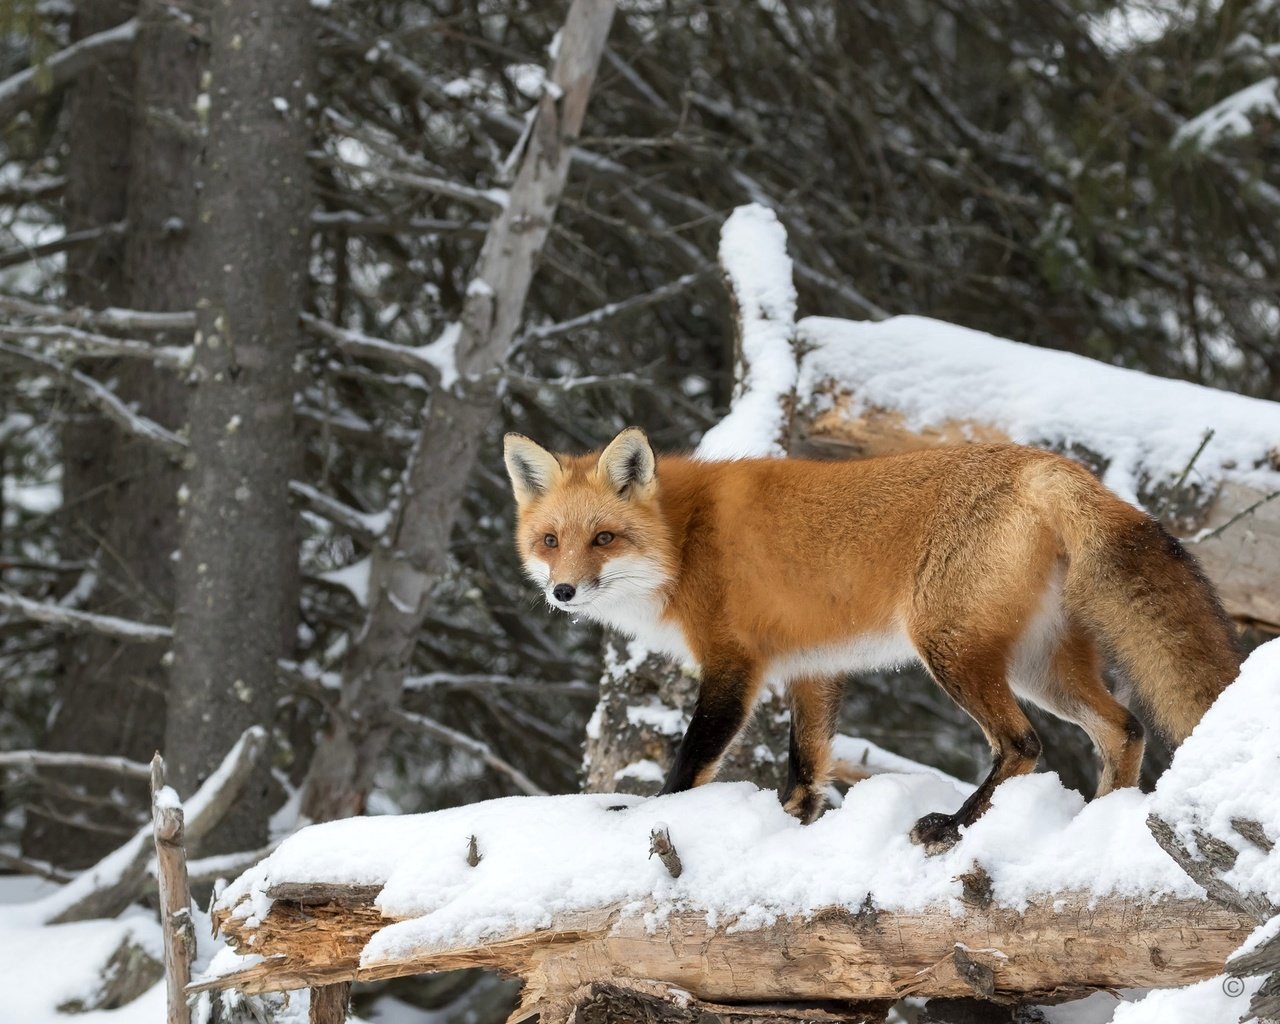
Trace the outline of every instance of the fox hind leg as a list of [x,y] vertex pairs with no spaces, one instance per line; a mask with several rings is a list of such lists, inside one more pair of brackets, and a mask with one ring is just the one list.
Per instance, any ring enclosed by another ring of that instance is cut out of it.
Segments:
[[822,814],[826,801],[826,788],[831,776],[831,742],[835,732],[842,687],[839,679],[806,677],[793,680],[787,689],[791,710],[788,777],[781,798],[785,810],[806,825]]
[[1099,656],[1093,641],[1078,623],[1070,621],[1052,653],[1047,673],[1018,687],[1026,697],[1058,717],[1079,725],[1091,738],[1100,758],[1100,768],[1096,796],[1103,796],[1116,788],[1137,786],[1144,749],[1144,730],[1139,720],[1111,694],[1103,681]]
[[932,677],[983,730],[993,752],[993,765],[987,777],[954,814],[932,813],[918,820],[909,835],[913,842],[923,846],[930,855],[945,851],[959,841],[961,827],[971,825],[988,808],[995,789],[1007,779],[1033,771],[1040,754],[1041,742],[1009,687],[1006,674],[1009,657],[1008,645],[981,642],[976,635],[958,636],[945,628],[919,638],[916,645]]

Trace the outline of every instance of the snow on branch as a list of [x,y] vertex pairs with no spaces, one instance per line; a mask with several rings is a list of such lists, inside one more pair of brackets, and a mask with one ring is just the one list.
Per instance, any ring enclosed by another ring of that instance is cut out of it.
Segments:
[[1280,78],[1269,76],[1228,96],[1181,125],[1174,134],[1171,143],[1172,148],[1190,147],[1206,150],[1212,148],[1225,139],[1237,138],[1250,135],[1253,131],[1254,120],[1268,118],[1273,121],[1280,120]]
[[83,330],[77,327],[54,325],[34,325],[22,326],[0,325],[0,337],[13,340],[38,339],[49,354],[64,360],[89,357],[102,358],[134,358],[148,361],[171,370],[184,370],[190,367],[192,359],[192,347],[162,346],[136,340],[119,338]]
[[[135,900],[147,882],[148,868],[154,855],[152,825],[149,821],[128,841],[63,887],[42,900],[30,905],[33,916],[42,922],[52,924],[114,916]],[[252,726],[244,732],[197,791],[184,805],[186,843],[193,847],[221,821],[239,796],[267,745],[267,731],[260,726]]]
[[313,333],[333,343],[342,351],[348,355],[397,366],[408,371],[420,374],[434,382],[439,380],[441,375],[439,362],[429,353],[423,351],[431,346],[413,347],[383,340],[351,329],[341,327],[308,313],[302,313],[301,322]]
[[132,18],[113,28],[83,38],[52,55],[41,63],[27,68],[0,83],[0,123],[8,123],[20,112],[51,92],[64,86],[84,71],[110,59],[126,55],[131,49],[139,27],[138,18]]
[[722,227],[719,258],[736,312],[737,333],[735,378],[738,384],[729,415],[705,434],[697,452],[704,458],[730,458],[748,455],[781,455],[787,453],[797,377],[797,354],[794,348],[796,299],[785,231],[773,211],[757,203],[735,209]]
[[99,381],[65,365],[53,357],[34,352],[23,347],[0,342],[0,356],[33,364],[73,384],[81,397],[126,432],[154,444],[174,457],[180,456],[189,448],[186,439],[174,433],[153,420],[134,411],[108,387]]
[[116,308],[90,309],[86,307],[66,308],[35,303],[11,296],[0,296],[0,310],[9,314],[44,321],[51,324],[62,324],[99,330],[191,332],[195,329],[196,319],[193,311],[151,311]]
[[[226,888],[212,911],[215,922],[237,952],[222,954],[192,989],[235,986],[254,992],[380,979],[464,967],[490,967],[525,977],[523,1015],[538,1012],[547,1023],[570,1020],[584,990],[601,983],[669,997],[674,986],[696,1007],[958,996],[1026,1003],[1131,987],[1172,989],[1197,983],[1226,1012],[1269,1007],[1276,982],[1256,979],[1279,968],[1280,803],[1275,790],[1275,751],[1280,745],[1279,639],[1259,648],[1178,752],[1153,795],[1122,789],[1088,803],[1048,773],[1011,779],[996,791],[992,806],[947,852],[930,857],[907,837],[921,813],[958,806],[968,789],[943,775],[889,771],[853,785],[842,805],[805,827],[782,811],[775,793],[747,783],[721,783],[650,800],[615,793],[502,799],[421,815],[340,820],[301,830]],[[1153,993],[1134,1020],[1155,1020],[1177,992]],[[1164,835],[1174,835],[1181,851],[1168,857]],[[850,740],[846,758],[865,760]]]
[[19,750],[0,753],[0,768],[82,768],[122,775],[133,779],[144,780],[149,778],[150,770],[147,765],[124,757],[57,751]]
[[395,718],[404,725],[474,756],[495,771],[509,779],[523,793],[533,796],[545,796],[546,792],[512,764],[496,754],[488,744],[453,729],[427,716],[401,709],[395,711]]
[[372,514],[362,512],[326,494],[309,484],[296,480],[289,483],[290,494],[300,500],[308,510],[344,528],[365,545],[372,545],[385,530],[387,518],[385,512]]
[[343,820],[303,829],[227,888],[213,910],[217,925],[248,961],[225,955],[195,987],[239,986],[255,992],[483,965],[526,976],[525,1011],[541,1010],[546,1021],[564,1020],[580,987],[602,980],[626,986],[676,985],[701,1001],[750,1003],[988,995],[1023,1001],[1051,992],[1182,985],[1213,975],[1254,926],[1247,914],[1205,903],[1203,891],[1161,851],[1144,827],[1151,797],[1124,790],[1087,805],[1050,775],[1027,776],[1000,787],[993,808],[946,854],[929,858],[906,837],[911,824],[923,811],[959,804],[965,790],[937,776],[889,774],[855,785],[843,805],[806,827],[781,811],[776,795],[747,783],[717,784],[653,800],[613,794],[501,799],[424,815]]
[[0,591],[0,610],[16,614],[29,620],[68,630],[94,632],[127,641],[150,643],[162,643],[172,640],[172,630],[168,627],[128,620],[114,616],[80,611],[54,604],[37,601],[6,591]]

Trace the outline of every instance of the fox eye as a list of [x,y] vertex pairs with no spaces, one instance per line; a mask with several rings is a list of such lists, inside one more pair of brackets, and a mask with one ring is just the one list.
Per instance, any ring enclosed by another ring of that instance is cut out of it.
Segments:
[[553,534],[548,533],[544,536],[543,540],[546,547],[551,548],[556,548],[558,545],[558,538]]
[[611,543],[614,538],[614,534],[607,531],[602,531],[596,535],[593,542],[595,546],[605,546]]

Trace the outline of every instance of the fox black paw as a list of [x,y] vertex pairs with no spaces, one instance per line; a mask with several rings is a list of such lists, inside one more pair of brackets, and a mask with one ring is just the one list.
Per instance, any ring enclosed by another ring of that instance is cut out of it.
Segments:
[[910,833],[910,838],[913,843],[923,846],[927,855],[932,856],[947,851],[959,842],[960,838],[959,824],[953,816],[940,813],[931,813],[917,820]]
[[822,814],[826,804],[826,797],[824,792],[814,787],[804,786],[796,786],[782,800],[784,810],[807,826]]

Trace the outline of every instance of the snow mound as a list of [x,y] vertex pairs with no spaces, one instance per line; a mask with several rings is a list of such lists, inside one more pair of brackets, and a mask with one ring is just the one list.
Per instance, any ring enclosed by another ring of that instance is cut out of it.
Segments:
[[902,413],[908,428],[916,430],[975,420],[994,427],[1016,442],[1068,449],[1079,445],[1109,460],[1102,482],[1135,504],[1148,484],[1174,481],[1188,464],[1209,428],[1216,432],[1194,464],[1194,478],[1213,486],[1229,471],[1233,480],[1269,491],[1280,486],[1280,473],[1271,467],[1280,435],[1280,405],[1184,382],[1151,376],[1066,353],[1036,348],[944,322],[916,316],[899,316],[877,323],[813,317],[802,320],[797,327],[803,358],[798,391],[819,404],[830,401],[831,384],[851,395],[853,416],[874,407]]
[[1240,892],[1263,894],[1272,904],[1280,904],[1280,847],[1265,851],[1242,836],[1233,822],[1247,820],[1258,824],[1274,845],[1280,841],[1280,638],[1257,648],[1246,661],[1238,678],[1216,701],[1187,740],[1178,748],[1169,770],[1160,778],[1151,806],[1152,813],[1172,825],[1191,851],[1196,850],[1195,831],[1199,829],[1231,845],[1239,854],[1234,866],[1222,879]]
[[795,390],[797,375],[796,357],[792,345],[797,299],[792,279],[792,266],[786,250],[787,234],[773,211],[757,203],[736,208],[723,225],[718,256],[739,305],[738,318],[742,330],[741,351],[746,368],[728,415],[706,432],[698,448],[699,458],[726,459],[750,456],[777,456],[785,454],[782,444],[786,430],[786,400]]

